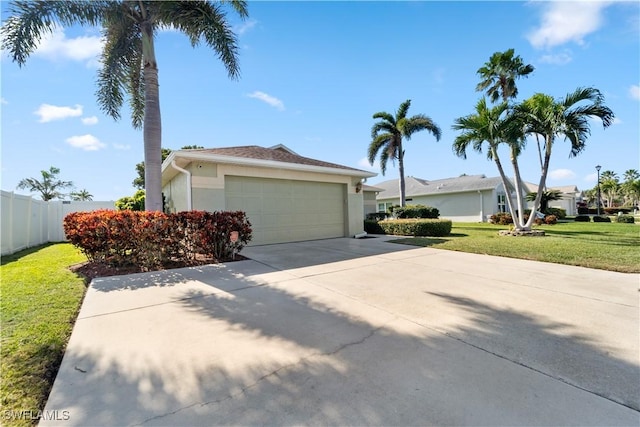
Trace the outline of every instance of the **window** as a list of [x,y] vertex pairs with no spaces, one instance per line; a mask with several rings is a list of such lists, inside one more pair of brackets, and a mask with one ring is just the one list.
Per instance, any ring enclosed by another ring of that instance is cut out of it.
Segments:
[[507,194],[502,193],[498,193],[497,197],[498,205],[498,212],[507,212],[506,195]]
[[378,212],[388,212],[389,206],[390,208],[393,204],[391,202],[388,202],[384,203],[378,203]]

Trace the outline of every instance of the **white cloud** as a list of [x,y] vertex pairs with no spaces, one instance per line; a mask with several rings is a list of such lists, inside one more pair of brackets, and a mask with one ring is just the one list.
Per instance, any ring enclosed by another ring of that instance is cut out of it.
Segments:
[[596,183],[597,181],[597,176],[598,176],[597,172],[595,172],[590,174],[589,174],[584,177],[584,181],[587,182],[592,183]]
[[114,143],[113,146],[116,150],[124,150],[122,151],[130,150],[131,148],[131,146],[126,144],[122,144]]
[[8,101],[3,97],[1,97],[0,100],[0,104],[4,105],[8,104]]
[[94,125],[98,123],[98,119],[96,116],[92,116],[90,117],[83,117],[81,120],[83,124],[88,125]]
[[615,116],[612,122],[613,125],[618,125],[623,123],[624,122],[620,119],[616,117]]
[[106,147],[106,145],[98,140],[95,136],[88,134],[80,136],[73,136],[65,140],[70,145],[76,148],[79,148],[86,151],[96,151]]
[[262,101],[272,106],[281,111],[284,111],[285,109],[283,102],[277,98],[270,95],[266,93],[259,91],[255,91],[252,93],[247,95],[248,97],[257,99]]
[[569,51],[566,51],[561,53],[555,54],[550,54],[544,55],[539,58],[539,62],[557,65],[565,65],[571,62],[573,58],[572,57]]
[[552,47],[572,41],[580,45],[584,44],[584,37],[601,28],[603,11],[611,2],[583,1],[556,1],[546,3],[542,6],[544,10],[540,26],[528,34],[527,38],[533,47],[538,48]]
[[557,169],[549,172],[549,177],[554,180],[559,180],[572,179],[576,177],[576,175],[572,170],[566,169]]
[[39,122],[43,123],[52,121],[65,119],[71,117],[77,117],[81,116],[83,111],[83,107],[77,104],[73,107],[63,106],[56,106],[48,104],[41,104],[34,114],[40,116]]
[[631,85],[629,89],[629,94],[631,97],[632,98],[636,100],[640,100],[640,86],[636,85]]
[[239,35],[241,35],[245,33],[253,28],[257,25],[258,21],[254,19],[248,19],[250,20],[246,21],[240,25],[235,29],[235,32]]
[[62,28],[56,28],[51,34],[44,37],[40,42],[38,47],[34,53],[51,60],[69,59],[75,61],[84,62],[90,66],[95,66],[98,62],[98,57],[102,50],[103,40],[98,36],[82,36],[74,38],[67,38]]
[[358,161],[358,167],[368,170],[376,171],[380,170],[380,165],[379,160],[375,159],[373,166],[371,165],[366,157],[362,158]]

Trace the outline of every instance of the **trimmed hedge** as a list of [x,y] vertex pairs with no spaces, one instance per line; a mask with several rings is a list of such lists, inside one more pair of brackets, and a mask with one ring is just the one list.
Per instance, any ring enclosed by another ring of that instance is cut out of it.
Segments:
[[[244,212],[214,212],[196,211],[165,214],[160,212],[99,210],[90,212],[77,212],[66,215],[63,222],[65,234],[68,240],[82,251],[90,261],[103,262],[114,266],[135,265],[145,269],[150,269],[174,262],[188,262],[195,259],[198,254],[212,257],[218,260],[228,259],[233,253],[241,250],[251,239],[251,226]],[[230,243],[231,231],[238,231],[238,242]]]
[[611,222],[611,219],[607,216],[594,216],[593,218],[593,222]]
[[378,222],[378,226],[384,231],[384,234],[395,235],[412,236],[416,237],[423,236],[427,236],[440,237],[449,235],[452,227],[452,221],[444,219],[397,219],[393,220],[387,220]]
[[578,222],[590,222],[590,217],[586,215],[577,215],[574,220]]
[[370,220],[377,221],[387,219],[390,215],[389,213],[385,212],[373,212],[375,213],[370,213],[366,215],[366,220]]
[[436,208],[423,205],[407,205],[404,207],[399,207],[395,208],[393,212],[398,219],[415,218],[424,218],[437,219],[439,216],[439,210]]
[[616,217],[616,222],[619,223],[631,223],[631,224],[635,223],[635,217],[632,215],[620,215]]
[[565,219],[566,217],[566,210],[562,208],[547,208],[545,212],[545,214],[550,215],[552,215],[556,217],[556,219]]
[[616,215],[620,212],[623,214],[628,214],[632,211],[631,210],[630,208],[618,207],[608,207],[603,209],[604,212],[609,215]]

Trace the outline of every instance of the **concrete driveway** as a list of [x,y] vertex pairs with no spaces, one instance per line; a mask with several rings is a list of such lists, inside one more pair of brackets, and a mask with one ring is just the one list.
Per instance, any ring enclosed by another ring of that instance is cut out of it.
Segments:
[[640,425],[639,294],[640,276],[558,265],[400,245],[387,242],[388,236],[368,239],[337,239],[246,248],[242,253],[252,260],[216,265],[93,280],[87,294],[44,414],[42,425],[452,425]]

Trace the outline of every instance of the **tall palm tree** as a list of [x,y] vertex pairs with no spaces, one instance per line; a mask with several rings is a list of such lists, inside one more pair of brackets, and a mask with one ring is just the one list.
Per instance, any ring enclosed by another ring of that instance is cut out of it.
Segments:
[[402,145],[403,139],[410,140],[412,135],[416,132],[425,130],[434,135],[438,142],[441,136],[441,131],[437,124],[435,124],[431,118],[422,114],[406,117],[412,100],[407,100],[399,106],[395,116],[385,112],[378,112],[373,115],[373,119],[380,119],[372,126],[371,135],[372,141],[368,148],[368,160],[372,166],[380,151],[380,159],[381,171],[384,176],[388,160],[398,160],[400,195],[400,205],[404,207],[406,203],[405,192],[404,161],[404,150]]
[[[146,210],[162,210],[161,181],[161,121],[158,84],[158,66],[155,54],[155,35],[159,29],[172,28],[186,34],[194,48],[202,41],[215,51],[226,68],[230,79],[238,78],[239,72],[237,39],[229,24],[225,13],[220,3],[211,1],[98,1],[65,0],[61,1],[13,1],[9,8],[9,16],[2,28],[2,48],[10,53],[12,60],[22,66],[45,34],[51,33],[56,25],[68,26],[75,25],[101,26],[105,42],[102,53],[98,82],[97,99],[102,110],[116,120],[120,119],[120,111],[126,93],[129,97],[133,128],[143,128],[145,166]],[[246,0],[230,0],[231,7],[243,18],[248,17]]]
[[519,55],[514,56],[514,49],[509,49],[504,52],[495,52],[490,58],[482,67],[478,69],[477,73],[482,79],[476,87],[476,91],[485,91],[493,103],[497,102],[501,97],[504,102],[517,97],[518,91],[516,84],[516,79],[527,76],[534,71],[534,67],[529,64],[525,65],[522,59]]
[[636,206],[637,201],[640,195],[640,172],[635,169],[630,169],[625,171],[623,177],[624,181],[622,185],[622,189],[624,193],[625,199],[625,205],[632,206]]
[[34,178],[25,178],[20,181],[17,186],[18,189],[26,189],[30,191],[39,193],[43,201],[47,201],[55,199],[63,199],[67,195],[61,192],[62,189],[74,187],[72,181],[64,181],[59,179],[60,169],[52,166],[49,170],[41,170],[42,179]]
[[[562,136],[571,143],[570,157],[576,156],[585,149],[587,139],[590,134],[590,118],[595,117],[601,119],[604,129],[613,124],[614,114],[611,109],[604,105],[604,96],[596,88],[578,88],[558,101],[546,94],[538,93],[515,107],[515,113],[524,124],[524,130],[527,135],[539,135],[544,141],[544,153],[542,170],[538,188],[542,189],[546,188],[546,179],[553,147],[556,137]],[[539,208],[543,191],[539,191],[534,202],[533,212]],[[530,229],[535,215],[531,215],[524,228]]]
[[[505,103],[512,99],[516,98],[518,94],[516,79],[525,78],[534,71],[534,67],[529,64],[524,64],[523,60],[519,55],[515,55],[514,48],[501,52],[495,52],[485,64],[476,71],[481,80],[476,87],[476,91],[480,92],[485,91],[486,95],[490,97],[492,103],[496,103],[500,99]],[[524,209],[524,201],[522,188],[524,188],[520,174],[519,165],[517,159],[523,144],[518,140],[513,141],[506,141],[507,143],[512,142],[513,144],[510,151],[510,158],[514,172],[515,185],[518,190],[516,194],[519,217],[522,221]],[[541,167],[542,167],[542,156],[539,142],[538,149]]]
[[456,155],[465,159],[467,156],[466,151],[470,146],[477,152],[482,152],[483,144],[487,143],[487,158],[494,161],[498,169],[504,190],[506,194],[506,199],[509,210],[512,214],[516,228],[519,226],[511,194],[513,187],[506,175],[497,151],[499,144],[506,143],[513,144],[509,141],[518,141],[523,142],[522,128],[513,116],[508,115],[508,104],[504,102],[493,107],[488,106],[484,96],[476,105],[476,113],[455,119],[452,129],[463,132],[454,139],[453,150]]

